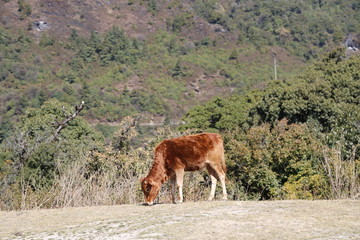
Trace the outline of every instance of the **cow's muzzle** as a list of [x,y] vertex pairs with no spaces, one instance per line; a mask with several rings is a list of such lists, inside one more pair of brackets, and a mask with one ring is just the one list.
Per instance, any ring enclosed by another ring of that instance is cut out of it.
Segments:
[[144,202],[143,205],[146,206],[151,206],[155,204],[153,202],[147,203],[149,202]]

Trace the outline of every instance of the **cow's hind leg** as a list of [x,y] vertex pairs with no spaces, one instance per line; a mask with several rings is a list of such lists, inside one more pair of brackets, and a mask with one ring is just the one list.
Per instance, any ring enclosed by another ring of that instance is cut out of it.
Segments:
[[183,190],[182,192],[183,187],[183,183],[184,169],[180,169],[175,171],[176,177],[176,184],[178,188],[179,198],[178,202],[176,203],[182,203],[183,201]]
[[172,199],[172,203],[176,203],[176,195],[175,197],[176,189],[176,175],[175,175],[170,178],[171,190]]
[[222,200],[227,200],[227,195],[226,186],[225,181],[226,183],[226,177],[225,173],[221,167],[219,165],[218,168],[216,168],[217,173],[222,186],[223,194]]
[[210,201],[214,198],[216,187],[216,180],[220,180],[222,186],[223,194],[222,200],[227,200],[227,194],[225,182],[226,178],[225,173],[221,167],[222,166],[217,165],[213,165],[209,164],[207,167],[207,169],[210,175],[211,179],[212,182],[210,195],[208,200]]
[[208,199],[208,201],[212,201],[214,199],[216,187],[217,181],[216,177],[212,175],[210,175],[211,181],[211,188],[210,195]]
[[227,196],[226,185],[225,183],[226,179],[225,173],[221,170],[222,173],[219,174],[220,181],[222,186],[223,194],[222,200],[227,200]]
[[209,165],[208,164],[207,169],[208,170],[211,180],[211,189],[210,194],[208,200],[208,201],[212,201],[214,199],[216,187],[217,181],[216,171]]

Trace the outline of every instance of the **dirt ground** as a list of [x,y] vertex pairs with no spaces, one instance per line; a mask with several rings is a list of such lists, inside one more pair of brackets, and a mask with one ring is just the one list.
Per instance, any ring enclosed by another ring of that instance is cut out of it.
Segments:
[[103,206],[41,210],[0,212],[0,239],[198,239],[313,239],[360,239],[360,200],[340,200],[336,201],[251,201],[239,202],[235,201],[191,202],[180,204],[159,204],[152,206],[133,205]]

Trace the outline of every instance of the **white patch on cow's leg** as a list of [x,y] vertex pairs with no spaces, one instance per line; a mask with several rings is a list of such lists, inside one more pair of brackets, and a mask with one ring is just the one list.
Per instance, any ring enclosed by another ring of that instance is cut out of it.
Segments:
[[210,175],[211,181],[211,188],[210,195],[208,199],[208,201],[212,201],[214,199],[216,187],[217,181],[218,180],[214,177],[216,176]]
[[176,171],[176,182],[178,189],[179,194],[179,198],[178,203],[182,203],[183,201],[183,191],[182,193],[183,183],[184,169],[180,169]]
[[178,189],[179,193],[179,199],[177,203],[182,203],[183,201],[183,195],[182,188],[183,188],[182,184],[180,185],[179,186],[179,191]]
[[225,174],[221,174],[219,178],[220,178],[221,183],[223,192],[223,195],[222,200],[227,200],[227,194],[225,182]]

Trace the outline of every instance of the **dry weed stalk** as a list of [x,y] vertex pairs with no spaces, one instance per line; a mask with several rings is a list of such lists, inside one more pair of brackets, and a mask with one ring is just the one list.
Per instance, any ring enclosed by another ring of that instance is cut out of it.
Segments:
[[331,187],[332,198],[336,199],[345,198],[357,198],[360,194],[360,161],[356,159],[356,154],[357,146],[354,146],[348,159],[344,159],[341,146],[339,143],[334,149],[327,148],[323,149],[323,164],[324,168],[329,180]]

